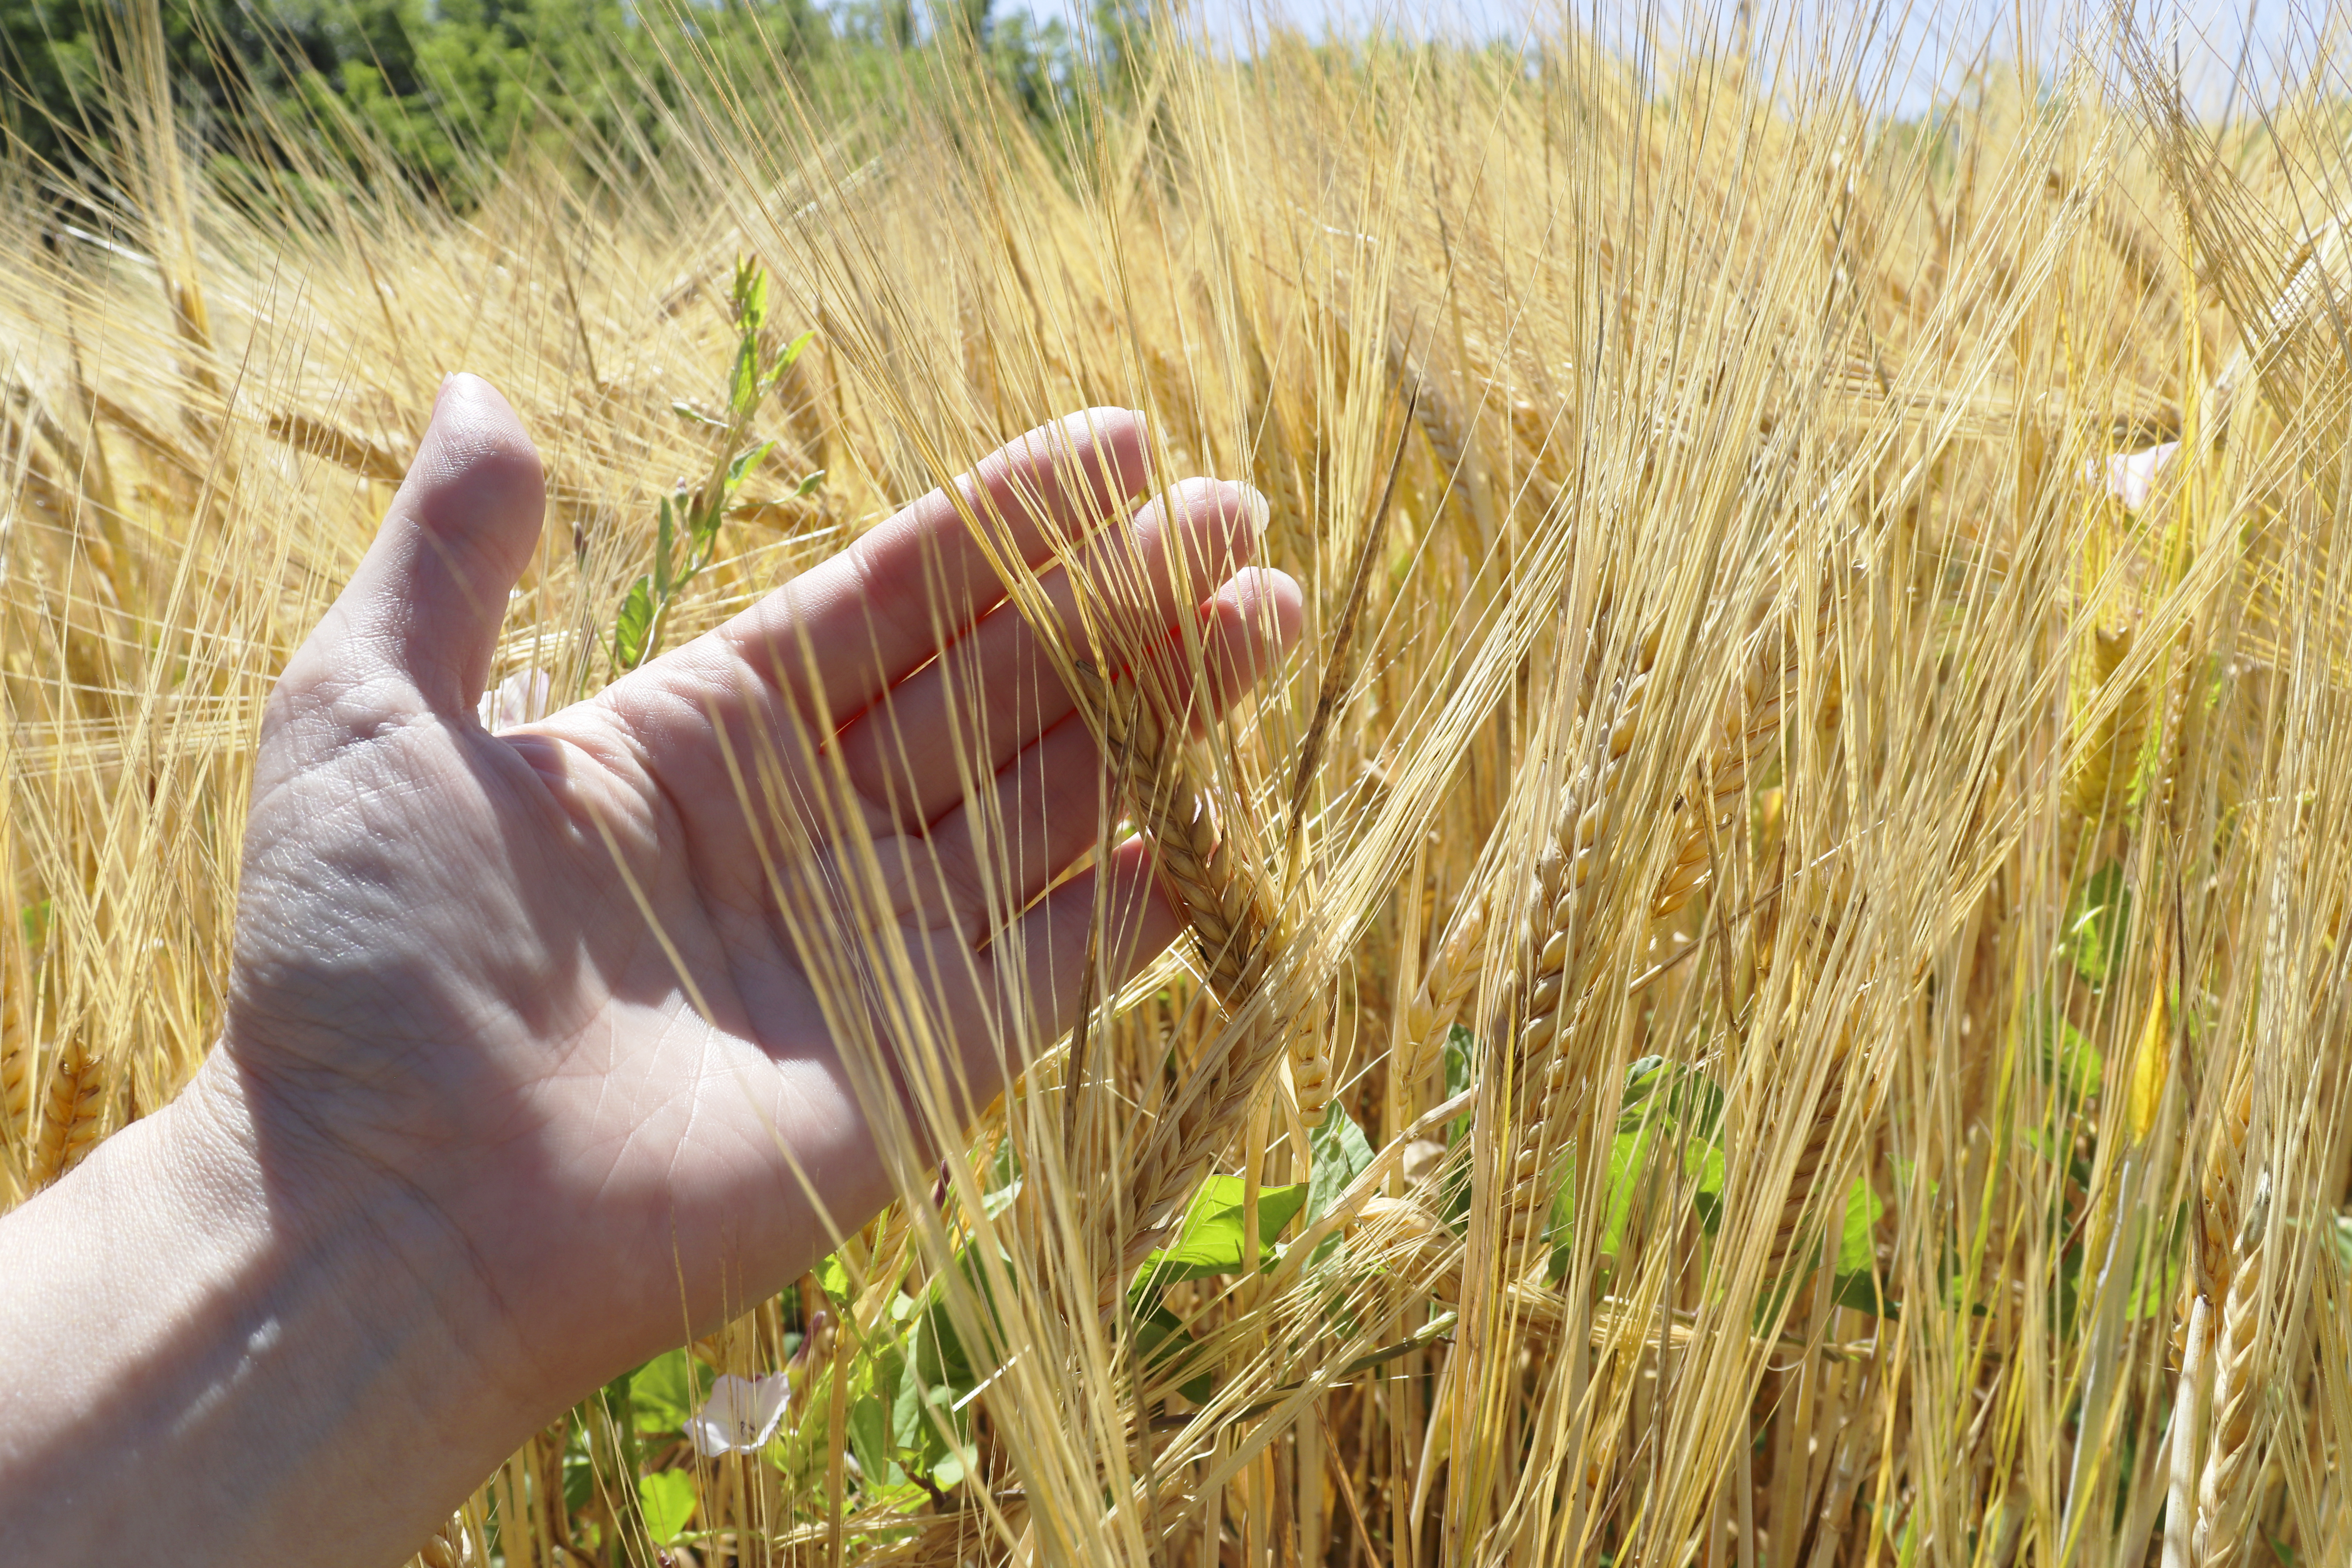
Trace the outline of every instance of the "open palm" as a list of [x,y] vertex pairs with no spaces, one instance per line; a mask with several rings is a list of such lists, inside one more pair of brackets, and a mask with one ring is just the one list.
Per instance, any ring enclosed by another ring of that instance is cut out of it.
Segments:
[[[541,468],[512,412],[484,383],[452,380],[407,480],[357,576],[283,675],[266,721],[248,832],[224,1050],[244,1082],[272,1193],[298,1204],[321,1192],[389,1193],[388,1247],[429,1231],[471,1261],[445,1289],[491,1302],[478,1349],[535,1386],[582,1386],[782,1286],[828,1246],[817,1202],[836,1224],[859,1225],[890,1198],[890,1179],[820,1001],[823,976],[860,945],[785,915],[799,889],[866,880],[885,889],[920,994],[874,1002],[882,1020],[913,1007],[936,1022],[974,1102],[1001,1089],[1003,1022],[1017,1009],[1048,1026],[1072,1008],[1099,881],[1107,876],[1117,966],[1139,964],[1179,931],[1138,842],[1070,877],[1097,837],[1104,772],[1090,736],[953,500],[936,491],[726,625],[542,722],[493,736],[475,717],[509,589],[529,561],[541,523]],[[1194,482],[1093,536],[1074,568],[1141,628],[1200,616],[1214,707],[1240,692],[1296,633],[1297,590],[1276,573],[1243,569],[1256,542],[1257,503],[1239,486]],[[1100,409],[1024,437],[962,481],[964,498],[1038,564],[1148,489],[1139,420]],[[1059,570],[1045,580],[1076,634],[1075,587]]]

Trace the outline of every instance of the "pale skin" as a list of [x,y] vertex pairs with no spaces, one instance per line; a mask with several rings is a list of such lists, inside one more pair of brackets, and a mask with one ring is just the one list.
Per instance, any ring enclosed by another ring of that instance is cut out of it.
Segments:
[[[1109,963],[1131,970],[1181,930],[1137,841],[1058,883],[1097,847],[1104,771],[1092,740],[947,495],[931,494],[720,627],[541,722],[493,736],[475,717],[510,587],[530,562],[543,508],[540,462],[514,414],[484,382],[448,382],[408,477],[352,581],[280,677],[263,722],[220,1042],[184,1091],[0,1221],[0,1540],[23,1562],[397,1563],[526,1435],[618,1373],[791,1282],[833,1246],[795,1166],[838,1225],[859,1226],[895,1195],[881,1152],[769,881],[723,748],[807,725],[847,766],[854,812],[896,879],[898,930],[947,979],[927,998],[981,1099],[1003,1084],[990,1025],[1022,1006],[1045,1033],[1073,1012],[1097,895],[1110,917]],[[1242,486],[1193,481],[1130,513],[1150,485],[1137,416],[1100,408],[1016,440],[959,484],[1040,565],[1052,540],[1102,529],[1076,565],[1143,621],[1199,637],[1213,710],[1274,666],[1297,633],[1299,593],[1286,576],[1250,565],[1261,510]],[[987,741],[989,810],[975,811],[948,737],[954,714]],[[1073,635],[1076,593],[1058,566],[1045,578]],[[1009,900],[1020,941],[992,928]]]

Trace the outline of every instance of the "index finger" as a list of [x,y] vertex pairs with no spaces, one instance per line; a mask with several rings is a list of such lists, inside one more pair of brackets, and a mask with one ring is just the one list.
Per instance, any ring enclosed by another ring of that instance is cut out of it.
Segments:
[[962,634],[1005,597],[1003,584],[965,510],[1034,569],[1108,521],[1149,484],[1141,417],[1130,409],[1092,408],[1033,429],[992,454],[955,482],[962,505],[943,488],[928,493],[836,555],[800,574],[715,633],[737,657],[766,674],[811,717],[820,711],[836,730]]

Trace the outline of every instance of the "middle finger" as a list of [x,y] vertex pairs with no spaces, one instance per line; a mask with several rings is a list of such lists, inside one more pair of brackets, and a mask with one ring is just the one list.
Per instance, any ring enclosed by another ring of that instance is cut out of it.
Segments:
[[[1076,708],[1046,657],[1038,631],[1009,599],[844,730],[838,742],[848,776],[886,827],[906,830],[934,821],[964,799],[970,780],[986,780]],[[1076,561],[1087,594],[1122,647],[1139,647],[1155,643],[1256,552],[1265,517],[1264,502],[1244,485],[1194,479],[1141,509],[1125,526],[1100,531]],[[1040,580],[1059,634],[1075,648],[1086,644],[1076,584],[1068,569],[1057,566]]]

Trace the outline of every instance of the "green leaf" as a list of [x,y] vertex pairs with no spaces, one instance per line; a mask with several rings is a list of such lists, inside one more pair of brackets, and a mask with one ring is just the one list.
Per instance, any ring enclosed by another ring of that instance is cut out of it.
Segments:
[[1658,1090],[1669,1087],[1673,1080],[1664,1058],[1653,1055],[1630,1061],[1624,1074],[1618,1126],[1620,1131],[1633,1131],[1648,1123],[1669,1108],[1658,1097]]
[[633,1374],[630,1389],[635,1426],[641,1434],[673,1433],[682,1430],[689,1414],[701,1403],[701,1391],[698,1386],[694,1363],[683,1347],[653,1358]]
[[1685,1150],[1685,1171],[1693,1183],[1693,1205],[1700,1218],[1703,1232],[1711,1237],[1718,1233],[1722,1212],[1722,1194],[1727,1180],[1725,1154],[1719,1145],[1701,1136],[1687,1139]]
[[[1242,1176],[1211,1176],[1192,1200],[1173,1245],[1146,1258],[1139,1279],[1157,1285],[1235,1272],[1242,1268],[1245,1241],[1245,1184]],[[1262,1187],[1259,1194],[1260,1268],[1272,1257],[1271,1243],[1305,1205],[1308,1194],[1307,1183]]]
[[1658,1134],[1655,1126],[1642,1126],[1636,1131],[1618,1132],[1612,1141],[1607,1178],[1605,1217],[1600,1251],[1612,1258],[1620,1253],[1637,1193],[1647,1173],[1651,1149]]
[[[2127,1320],[2136,1321],[2169,1315],[2186,1267],[2185,1233],[2180,1234],[2169,1253],[2158,1246],[2144,1246],[2136,1260],[2134,1283],[2126,1311]],[[2337,1222],[2339,1228],[2347,1222],[2340,1217]]]
[[[1309,1133],[1311,1165],[1304,1222],[1311,1226],[1328,1213],[1349,1184],[1371,1163],[1375,1154],[1361,1130],[1335,1100],[1329,1106],[1322,1123]],[[1336,1233],[1321,1241],[1309,1261],[1310,1266],[1322,1264],[1339,1249],[1342,1238]]]
[[1879,1283],[1870,1270],[1838,1273],[1833,1279],[1832,1300],[1836,1304],[1890,1320],[1899,1318],[1897,1303],[1882,1294]]
[[[864,1368],[860,1385],[863,1391],[851,1402],[847,1421],[848,1436],[866,1488],[877,1489],[906,1483],[906,1475],[896,1456],[920,1438],[910,1427],[902,1434],[898,1409],[905,1382],[903,1353],[898,1345],[887,1344]],[[919,1405],[910,1405],[909,1414],[919,1419]]]
[[656,1545],[666,1545],[676,1540],[685,1530],[698,1504],[692,1477],[687,1472],[672,1470],[638,1475],[636,1484],[648,1538]]
[[1304,1213],[1308,1225],[1321,1218],[1347,1188],[1372,1162],[1375,1154],[1365,1134],[1336,1100],[1330,1104],[1321,1123],[1308,1134],[1312,1163]]
[[2063,938],[2074,965],[2084,980],[2095,985],[2104,985],[2116,973],[2123,953],[2131,915],[2132,899],[2122,863],[2110,860],[2099,868],[2069,904]]
[[1444,1058],[1446,1098],[1450,1099],[1470,1088],[1474,1080],[1473,1068],[1476,1042],[1475,1035],[1461,1024],[1455,1023],[1449,1027],[1444,1049]]
[[2074,1028],[2053,1006],[2041,1011],[2038,1060],[2043,1078],[2062,1089],[2074,1101],[2082,1101],[2100,1093],[2104,1071],[2104,1057],[2083,1034]]
[[1859,1272],[1867,1275],[1874,1263],[1874,1229],[1885,1209],[1866,1179],[1857,1177],[1846,1194],[1836,1267],[1840,1274]]
[[565,1448],[561,1466],[562,1488],[567,1510],[575,1514],[584,1510],[596,1491],[595,1468],[581,1423],[575,1418],[568,1423]]
[[730,413],[739,425],[747,420],[756,412],[760,397],[763,389],[758,365],[758,344],[755,338],[747,334],[739,345],[730,374],[729,401]]
[[988,1217],[994,1218],[1009,1207],[1017,1196],[1022,1177],[1022,1167],[1010,1136],[1000,1140],[985,1177],[982,1206]]
[[860,1472],[868,1486],[877,1489],[900,1483],[905,1474],[896,1460],[890,1428],[891,1402],[877,1394],[867,1394],[852,1401],[846,1417],[847,1438]]
[[1547,1281],[1556,1284],[1565,1278],[1572,1261],[1574,1232],[1575,1184],[1572,1159],[1563,1163],[1569,1166],[1571,1173],[1560,1182],[1549,1210],[1544,1237],[1551,1247],[1547,1267]]
[[[1201,1347],[1182,1321],[1165,1305],[1155,1300],[1150,1311],[1139,1317],[1136,1323],[1137,1348],[1144,1363],[1161,1377],[1185,1372],[1200,1358]],[[1204,1367],[1178,1385],[1178,1392],[1195,1405],[1204,1404],[1214,1389],[1212,1373]]]
[[827,470],[820,468],[811,472],[799,482],[793,492],[794,499],[805,499],[815,492],[823,485]]
[[[1471,1088],[1475,1080],[1476,1038],[1467,1028],[1457,1023],[1449,1027],[1444,1048],[1444,1063],[1446,1099],[1451,1099]],[[1472,1121],[1472,1114],[1466,1111],[1449,1123],[1446,1140],[1449,1146],[1459,1142],[1468,1133]]]
[[[777,444],[771,438],[737,456],[729,466],[724,485],[725,496],[730,499],[749,473]],[[714,507],[712,526],[715,531],[719,508]]]
[[651,578],[641,575],[632,584],[616,619],[614,636],[614,657],[616,665],[624,671],[635,669],[644,659],[652,626],[654,609]]
[[764,269],[754,258],[743,258],[738,259],[731,292],[737,321],[747,334],[761,331],[766,323],[769,302],[769,279]]
[[675,400],[669,405],[672,412],[690,423],[715,429],[726,429],[724,422],[713,418],[684,401]]
[[959,1441],[969,1432],[965,1413],[955,1409],[956,1401],[970,1387],[970,1371],[960,1342],[943,1310],[921,1313],[907,1339],[904,1365],[892,1403],[892,1437],[908,1474],[928,1475],[954,1449],[940,1429],[943,1420]]
[[[666,495],[659,501],[656,548],[654,559],[653,589],[656,600],[666,601],[672,593],[672,563],[677,520],[671,498]],[[678,510],[684,508],[681,497]]]
[[771,383],[780,381],[816,335],[815,329],[810,329],[798,335],[780,354],[771,374]]

